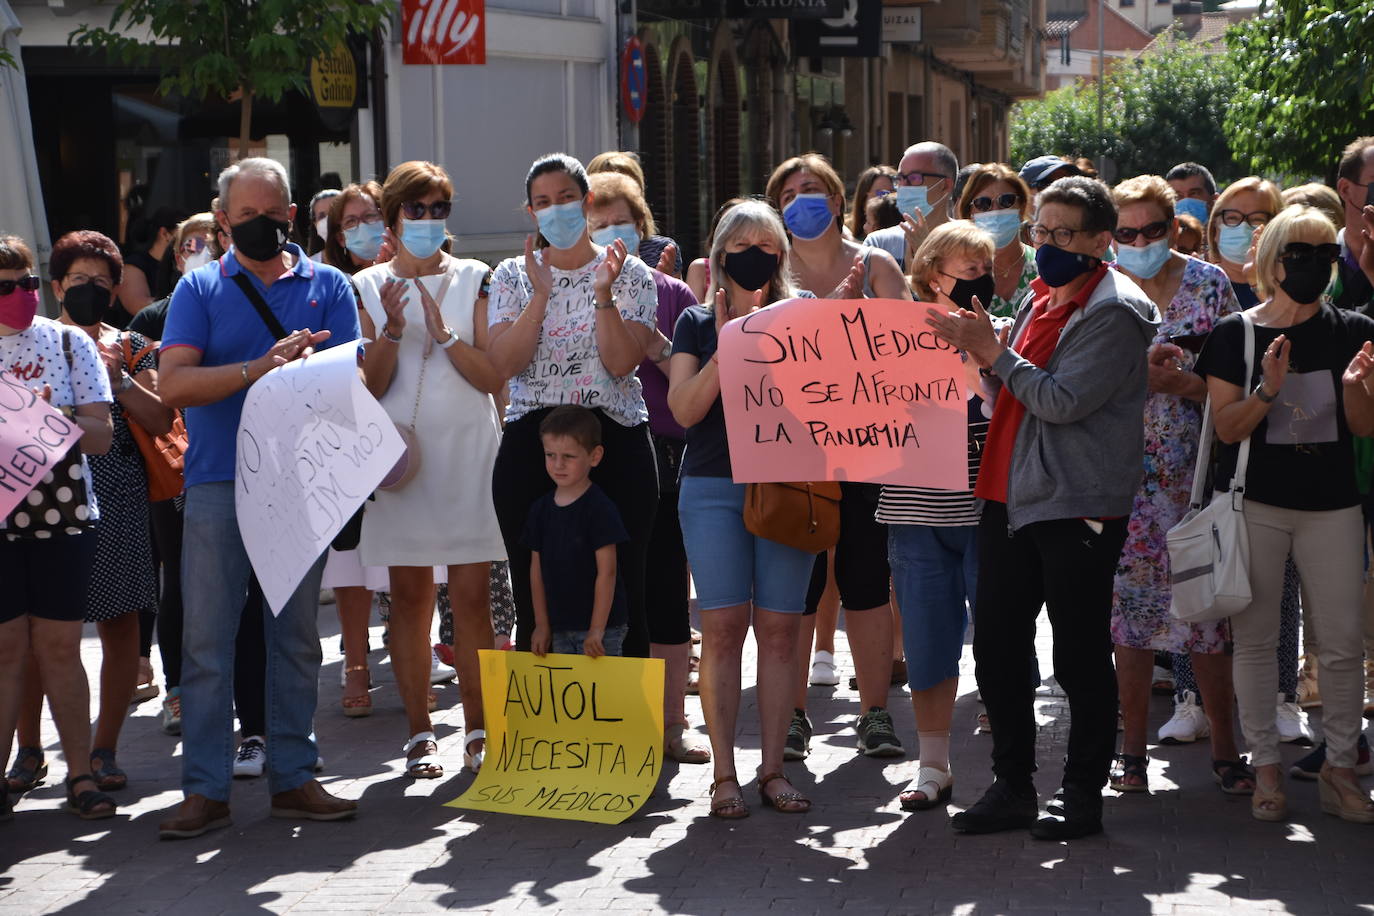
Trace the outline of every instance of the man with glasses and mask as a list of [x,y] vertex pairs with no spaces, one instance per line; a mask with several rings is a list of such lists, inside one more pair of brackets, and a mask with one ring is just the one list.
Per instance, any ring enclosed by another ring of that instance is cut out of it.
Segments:
[[[165,403],[184,409],[189,443],[185,461],[184,614],[182,691],[183,803],[159,828],[162,839],[192,837],[230,824],[233,652],[251,570],[236,520],[234,486],[237,429],[247,389],[275,366],[310,355],[317,347],[345,344],[360,337],[356,302],[348,277],[333,267],[310,261],[299,246],[286,240],[295,212],[284,167],[271,159],[250,157],[226,168],[219,176],[218,224],[233,243],[216,268],[193,271],[182,279],[173,294],[162,344],[160,389]],[[313,776],[318,753],[311,733],[321,656],[316,619],[323,559],[321,555],[278,616],[263,608],[268,644],[268,773],[272,816],[336,821],[356,814],[356,803],[331,796]]]
[[954,179],[959,170],[957,158],[949,148],[937,142],[927,141],[912,145],[905,151],[897,169],[895,199],[904,224],[870,233],[862,244],[888,251],[905,271],[910,262],[910,257],[929,232],[949,219],[955,196],[953,192]]
[[1374,234],[1374,211],[1369,208],[1374,202],[1374,135],[1355,139],[1344,149],[1339,163],[1336,190],[1344,206],[1345,228],[1339,230],[1337,236],[1341,249],[1341,256],[1337,263],[1338,275],[1332,290],[1334,304],[1340,308],[1351,309],[1374,315],[1374,250],[1366,233]]

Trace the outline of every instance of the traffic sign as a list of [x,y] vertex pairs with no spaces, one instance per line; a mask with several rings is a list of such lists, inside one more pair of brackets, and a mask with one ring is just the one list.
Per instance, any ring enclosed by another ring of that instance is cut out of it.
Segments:
[[621,60],[621,98],[627,116],[631,122],[636,124],[643,118],[647,101],[647,72],[642,45],[637,37],[631,36],[627,42]]

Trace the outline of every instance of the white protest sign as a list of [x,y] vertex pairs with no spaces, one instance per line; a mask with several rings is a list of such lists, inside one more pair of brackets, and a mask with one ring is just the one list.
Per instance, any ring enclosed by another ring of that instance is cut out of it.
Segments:
[[243,408],[236,443],[235,503],[240,534],[267,602],[274,613],[279,613],[313,564],[403,453],[405,446],[384,409],[366,389],[357,374],[358,342],[343,344],[272,370],[250,388]]

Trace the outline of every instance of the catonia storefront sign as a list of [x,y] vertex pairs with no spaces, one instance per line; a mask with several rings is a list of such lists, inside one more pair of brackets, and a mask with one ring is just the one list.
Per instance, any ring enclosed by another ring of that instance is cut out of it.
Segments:
[[726,15],[730,18],[759,19],[793,19],[837,17],[843,15],[844,0],[726,0]]
[[485,65],[485,13],[484,0],[402,0],[403,63],[418,65]]

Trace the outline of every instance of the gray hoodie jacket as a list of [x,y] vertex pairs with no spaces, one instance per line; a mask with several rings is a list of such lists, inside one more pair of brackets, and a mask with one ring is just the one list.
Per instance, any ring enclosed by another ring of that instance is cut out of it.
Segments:
[[[1143,408],[1147,393],[1147,351],[1161,320],[1153,301],[1127,276],[1109,268],[1085,305],[1071,316],[1046,367],[1040,369],[1009,348],[995,361],[992,398],[1005,386],[1026,408],[1013,448],[1008,485],[1008,518],[1013,530],[1035,522],[1056,519],[1128,516],[1142,476],[1144,447]],[[1013,326],[1012,345],[1020,342],[1029,323],[1031,294],[1027,293]]]

